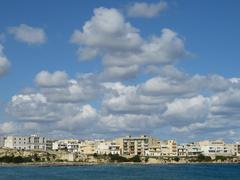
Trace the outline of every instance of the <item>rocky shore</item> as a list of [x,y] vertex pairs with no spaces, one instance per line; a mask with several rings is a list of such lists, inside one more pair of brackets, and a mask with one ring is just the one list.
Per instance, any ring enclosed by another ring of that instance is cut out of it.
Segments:
[[83,166],[111,164],[126,164],[130,165],[135,164],[141,165],[164,164],[200,164],[206,163],[210,164],[215,164],[224,163],[222,164],[236,163],[240,164],[240,157],[218,157],[212,158],[203,156],[195,157],[142,157],[138,156],[130,157],[124,157],[117,155],[96,155],[98,154],[90,155],[86,155],[75,153],[71,153],[64,151],[28,151],[9,149],[0,149],[0,166],[39,166],[43,167],[58,166]]

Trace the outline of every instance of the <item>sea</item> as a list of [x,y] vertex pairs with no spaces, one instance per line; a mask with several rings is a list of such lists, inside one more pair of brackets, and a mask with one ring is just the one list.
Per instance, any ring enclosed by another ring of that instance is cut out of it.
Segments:
[[240,180],[240,164],[190,164],[192,165],[187,164],[183,165],[97,165],[75,166],[56,166],[44,167],[28,166],[0,167],[0,180],[43,180],[47,179],[54,180],[121,180],[131,180],[135,179],[140,180]]

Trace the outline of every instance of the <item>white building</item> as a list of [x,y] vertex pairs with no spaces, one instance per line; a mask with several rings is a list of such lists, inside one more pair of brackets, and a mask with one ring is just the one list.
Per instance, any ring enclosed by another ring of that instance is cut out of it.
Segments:
[[234,154],[234,146],[230,144],[225,144],[225,142],[221,140],[212,141],[208,141],[208,140],[206,141],[202,141],[198,142],[200,146],[202,151],[203,151],[203,155],[208,156],[233,156]]
[[120,151],[120,145],[117,145],[115,141],[102,141],[104,142],[99,142],[101,143],[97,144],[96,151],[97,154],[118,154],[122,153]]
[[203,150],[202,152],[200,145],[197,143],[190,143],[188,144],[184,144],[178,145],[178,156],[181,157],[192,157],[197,156],[201,154],[202,154]]
[[148,150],[145,151],[145,155],[148,156],[154,157],[158,157],[162,156],[162,152],[160,144],[158,145],[149,146]]
[[53,150],[68,150],[70,152],[78,152],[79,147],[80,143],[80,141],[79,140],[71,139],[69,140],[60,140],[53,142],[52,147]]
[[7,136],[4,143],[4,147],[13,149],[26,150],[46,150],[46,138],[44,137],[40,137],[36,135],[32,135],[30,136]]

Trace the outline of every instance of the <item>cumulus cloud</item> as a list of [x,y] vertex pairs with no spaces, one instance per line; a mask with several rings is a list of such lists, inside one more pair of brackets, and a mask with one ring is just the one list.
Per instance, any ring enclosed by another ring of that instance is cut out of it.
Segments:
[[133,50],[137,48],[141,43],[141,38],[138,33],[138,30],[129,23],[125,21],[123,15],[117,10],[113,8],[109,9],[101,7],[94,10],[94,14],[92,18],[84,24],[83,31],[75,30],[71,38],[71,42],[82,45],[87,47],[93,51],[100,48],[106,51],[111,51],[118,50],[116,51],[125,50],[129,50],[129,49]]
[[162,12],[167,8],[167,2],[163,1],[161,1],[157,3],[148,3],[150,4],[143,2],[136,2],[128,7],[128,16],[133,17],[142,17],[151,18],[158,15]]
[[149,39],[145,39],[141,37],[139,30],[126,21],[121,13],[117,9],[98,8],[94,10],[94,16],[85,23],[82,30],[75,30],[71,38],[71,42],[79,45],[78,53],[81,60],[88,60],[93,59],[97,56],[100,56],[104,69],[102,76],[108,79],[128,79],[136,76],[145,65],[159,65],[174,64],[177,60],[188,57],[190,53],[185,49],[184,40],[174,31],[166,28],[162,29],[160,36],[153,36]]
[[95,126],[95,124],[93,123],[97,122],[97,118],[98,116],[97,111],[90,105],[88,104],[81,107],[76,114],[70,114],[70,116],[65,117],[60,121],[59,121],[57,125],[60,128],[58,129],[69,130],[75,130],[80,131],[78,130],[83,130],[87,131]]
[[[140,31],[124,19],[124,17],[117,9],[95,8],[93,17],[85,23],[82,30],[75,30],[70,41],[78,45],[78,52],[80,60],[89,60],[99,57],[104,68],[99,74],[79,74],[72,79],[65,71],[50,72],[46,71],[39,72],[35,78],[36,87],[25,89],[20,93],[13,96],[6,110],[16,121],[12,124],[1,124],[9,132],[14,129],[26,129],[32,132],[37,129],[44,133],[55,134],[91,136],[92,133],[100,135],[111,134],[151,133],[163,130],[172,135],[181,133],[187,137],[192,134],[200,137],[204,134],[237,134],[239,130],[240,108],[240,81],[238,77],[229,78],[216,74],[202,75],[196,74],[190,75],[179,69],[174,65],[179,60],[188,57],[190,53],[186,50],[184,39],[171,29],[163,28],[159,36],[152,36],[147,39],[141,37]],[[137,76],[141,72],[150,72],[155,74],[144,76],[144,82],[142,76],[136,81],[123,81]]]
[[56,113],[58,112],[51,112],[50,108],[51,109],[56,107],[52,107],[50,106],[52,105],[47,102],[47,98],[43,95],[39,93],[34,93],[36,94],[21,94],[13,96],[9,105],[8,110],[7,108],[8,113],[14,116],[18,119],[24,121],[50,121],[55,120],[57,116]]
[[9,61],[3,52],[3,47],[0,43],[0,77],[7,73],[10,67],[10,63]]
[[38,86],[45,87],[59,87],[66,86],[68,81],[68,75],[63,71],[57,71],[53,73],[49,73],[48,71],[41,71],[36,75],[35,82],[36,82]]
[[10,121],[8,122],[6,122],[0,123],[0,134],[5,135],[5,134],[14,133],[15,132],[17,128],[15,123]]
[[[98,82],[98,78],[96,75],[89,73],[91,74],[80,74],[76,79],[72,79],[68,80],[63,78],[59,78],[59,82],[57,87],[56,85],[58,84],[54,83],[47,84],[49,85],[47,86],[40,86],[40,92],[45,95],[48,99],[49,100],[54,102],[69,103],[81,103],[89,101],[93,99],[97,99],[97,96],[101,96],[102,90],[102,88]],[[55,74],[59,71],[52,73],[52,78],[57,75]],[[64,74],[64,77],[68,77],[67,76],[64,72],[62,75]],[[51,81],[51,77],[49,80]]]
[[20,24],[19,26],[9,27],[8,29],[8,33],[14,35],[15,39],[21,42],[24,42],[30,44],[42,44],[46,42],[47,38],[47,37],[44,30],[42,28],[36,27],[32,27],[28,25],[24,24]]
[[173,102],[167,103],[167,109],[162,116],[166,119],[170,120],[175,126],[178,125],[182,126],[186,125],[190,123],[198,122],[202,122],[206,120],[208,118],[209,110],[209,102],[208,98],[201,96],[197,96],[195,97],[183,99],[175,99]]
[[[8,106],[7,112],[15,118],[17,123],[21,124],[21,128],[33,131],[37,128],[42,132],[46,132],[61,131],[62,133],[79,134],[86,136],[92,133],[101,135],[106,134],[150,133],[160,129],[170,127],[172,133],[177,134],[181,133],[186,134],[193,133],[197,134],[214,132],[218,132],[237,129],[239,122],[239,106],[240,102],[239,83],[238,78],[230,78],[228,79],[218,75],[189,75],[172,66],[166,66],[159,69],[158,75],[138,84],[125,84],[122,82],[102,82],[96,74],[80,74],[74,79],[67,78],[64,86],[39,86],[34,90],[28,90],[14,96]],[[56,72],[48,73],[50,82]],[[219,82],[214,85],[215,81]],[[97,108],[93,107],[97,104]]]

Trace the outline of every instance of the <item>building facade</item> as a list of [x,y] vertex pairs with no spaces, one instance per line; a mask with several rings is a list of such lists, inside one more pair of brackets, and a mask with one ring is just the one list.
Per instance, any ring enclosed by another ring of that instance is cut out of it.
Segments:
[[200,145],[198,143],[192,142],[194,143],[184,144],[178,145],[178,156],[181,157],[195,157],[201,154],[202,154],[203,150],[202,152]]
[[120,145],[116,144],[116,142],[114,141],[102,141],[104,142],[100,142],[97,146],[96,151],[97,154],[119,154],[121,153],[120,149]]
[[46,139],[45,137],[41,137],[36,135],[32,135],[30,136],[7,136],[4,143],[4,147],[13,149],[26,150],[46,150]]
[[234,146],[231,144],[225,144],[225,142],[221,140],[212,141],[206,140],[208,141],[202,141],[198,142],[201,148],[203,155],[208,156],[233,156],[234,154]]
[[60,140],[53,142],[52,147],[53,150],[66,150],[70,152],[78,152],[79,147],[80,143],[80,140],[72,139],[68,139],[70,140]]
[[152,146],[158,145],[159,140],[155,138],[149,136],[143,135],[142,136],[136,137],[128,136],[116,139],[116,145],[117,143],[120,147],[120,150],[122,155],[132,156],[136,155],[145,156],[149,150],[149,147]]
[[5,137],[1,136],[0,137],[0,148],[4,147]]
[[175,140],[164,140],[166,141],[161,141],[160,145],[161,147],[161,155],[164,156],[176,156],[178,155],[177,148],[177,144]]

